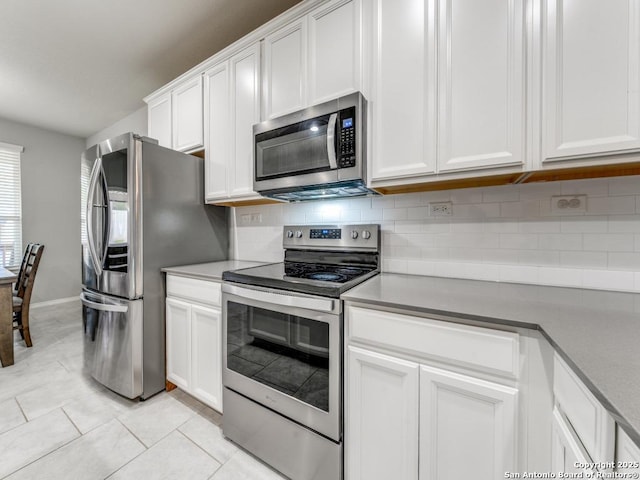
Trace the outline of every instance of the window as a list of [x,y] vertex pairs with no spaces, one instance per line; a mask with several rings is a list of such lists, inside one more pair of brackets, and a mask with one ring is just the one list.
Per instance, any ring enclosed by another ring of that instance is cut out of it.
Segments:
[[0,265],[6,268],[19,266],[22,256],[22,234],[21,211],[21,186],[20,163],[21,153],[24,147],[0,142]]

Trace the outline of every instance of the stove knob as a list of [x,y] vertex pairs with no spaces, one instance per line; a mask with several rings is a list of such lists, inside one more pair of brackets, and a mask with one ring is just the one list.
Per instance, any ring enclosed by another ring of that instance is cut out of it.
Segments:
[[286,233],[286,235],[288,238],[292,238],[294,234],[293,231],[289,230]]
[[295,232],[296,239],[297,238],[302,238],[303,234],[301,230],[299,230]]
[[358,238],[358,232],[354,230],[354,231],[351,232],[351,238],[354,239],[354,240]]
[[362,237],[363,239],[367,239],[371,238],[371,233],[369,231],[365,230],[363,230],[362,233]]

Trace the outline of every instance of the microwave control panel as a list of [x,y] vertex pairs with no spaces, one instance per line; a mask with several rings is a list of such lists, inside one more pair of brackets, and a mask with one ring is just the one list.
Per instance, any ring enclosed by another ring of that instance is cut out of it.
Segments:
[[340,111],[339,120],[339,139],[338,162],[338,168],[345,168],[354,167],[356,163],[356,128],[355,108],[351,107]]

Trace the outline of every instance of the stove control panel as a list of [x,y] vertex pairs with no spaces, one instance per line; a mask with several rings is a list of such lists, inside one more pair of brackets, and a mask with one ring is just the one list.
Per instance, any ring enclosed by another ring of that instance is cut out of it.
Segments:
[[290,226],[285,226],[283,232],[283,248],[288,249],[310,249],[344,251],[342,250],[351,250],[380,251],[380,226],[376,224],[364,224],[362,225]]
[[342,233],[342,229],[336,228],[324,229],[326,228],[311,228],[310,231],[310,239],[341,239]]

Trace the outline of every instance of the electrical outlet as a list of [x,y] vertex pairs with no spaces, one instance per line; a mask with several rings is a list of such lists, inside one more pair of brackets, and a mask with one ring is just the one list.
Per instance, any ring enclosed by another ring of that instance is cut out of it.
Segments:
[[248,213],[246,214],[241,214],[240,217],[240,223],[245,225],[261,223],[262,221],[262,214],[260,213]]
[[440,216],[452,216],[452,202],[439,202],[437,203],[429,203],[430,211],[430,215],[435,217]]
[[551,196],[551,212],[557,214],[567,214],[567,215],[579,213],[585,213],[586,211],[587,195],[563,195],[559,196]]

